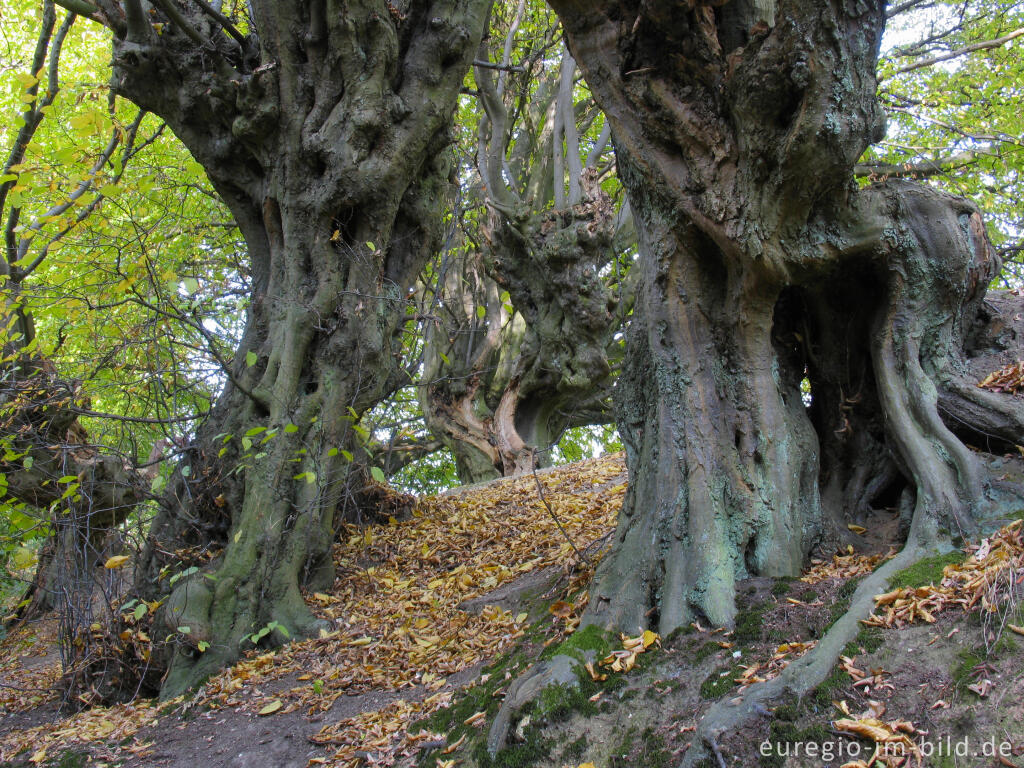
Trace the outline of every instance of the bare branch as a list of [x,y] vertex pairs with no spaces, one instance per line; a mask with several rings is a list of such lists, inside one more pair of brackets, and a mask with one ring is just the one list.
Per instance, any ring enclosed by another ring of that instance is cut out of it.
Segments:
[[1021,28],[999,38],[978,42],[944,54],[926,58],[896,70],[892,76],[898,75],[919,69],[929,67],[941,62],[951,60],[976,51],[998,48],[1015,39],[1024,35],[1024,28]]
[[923,178],[942,174],[972,164],[980,154],[971,150],[947,157],[913,163],[899,164],[882,163],[872,164],[858,164],[853,171],[858,178],[875,177],[900,178]]

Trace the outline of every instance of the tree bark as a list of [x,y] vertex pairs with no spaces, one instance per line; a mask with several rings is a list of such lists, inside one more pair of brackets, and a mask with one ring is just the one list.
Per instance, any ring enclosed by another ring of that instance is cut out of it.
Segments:
[[[484,29],[489,2],[464,0],[392,4],[375,0],[336,7],[320,2],[252,2],[248,36],[226,34],[219,21],[193,4],[161,3],[146,16],[138,0],[102,1],[96,15],[112,28],[115,92],[162,117],[198,160],[233,213],[249,248],[254,286],[242,341],[228,372],[229,382],[167,490],[137,573],[137,588],[146,598],[165,597],[160,631],[171,636],[162,695],[174,696],[236,658],[263,626],[276,628],[266,641],[309,635],[320,628],[299,593],[302,583],[326,585],[334,578],[329,548],[339,519],[356,520],[372,511],[359,508],[365,435],[360,433],[359,416],[408,379],[402,365],[401,331],[407,320],[405,297],[427,259],[440,244],[439,206],[453,185],[450,127],[458,91]],[[194,562],[203,570],[171,582],[172,577]]]
[[[531,471],[568,427],[610,421],[613,366],[621,356],[620,333],[633,302],[633,282],[623,276],[622,253],[630,245],[628,209],[620,211],[602,187],[601,159],[608,148],[608,136],[594,125],[603,119],[588,98],[577,105],[574,95],[576,63],[564,50],[560,67],[544,69],[535,61],[519,83],[478,64],[475,72],[481,109],[476,158],[483,198],[481,215],[472,220],[481,230],[466,238],[482,244],[471,253],[449,255],[442,283],[443,299],[431,311],[442,315],[426,333],[427,367],[420,401],[431,429],[449,444],[464,484]],[[519,24],[514,20],[504,39],[502,65],[507,67]],[[533,42],[543,52],[556,36],[554,23]],[[599,133],[587,152],[581,146],[581,128]],[[483,44],[478,59],[484,62],[490,53]]]
[[[616,401],[631,479],[612,552],[599,568],[586,621],[632,632],[653,625],[665,634],[695,618],[726,626],[735,618],[735,583],[751,575],[796,575],[811,547],[845,527],[843,523],[895,493],[911,502],[910,533],[920,545],[969,532],[985,501],[986,475],[981,464],[940,418],[939,398],[969,391],[964,353],[988,283],[1000,268],[975,208],[966,202],[904,181],[859,189],[853,182],[853,166],[870,142],[884,135],[884,121],[875,100],[875,66],[884,20],[884,3],[812,2],[576,2],[555,0],[570,47],[609,123],[639,232],[641,284]],[[1003,405],[1006,438],[1022,439],[1018,407]],[[811,406],[804,406],[801,383],[810,382]]]

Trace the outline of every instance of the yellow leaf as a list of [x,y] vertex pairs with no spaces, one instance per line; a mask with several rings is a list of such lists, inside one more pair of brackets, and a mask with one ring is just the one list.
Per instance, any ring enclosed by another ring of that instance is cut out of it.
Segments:
[[578,768],[595,768],[595,767],[594,763],[590,762],[579,764]]
[[482,724],[485,719],[486,715],[485,711],[479,711],[474,714],[465,720],[464,723],[466,725],[474,725],[474,726]]
[[115,730],[115,726],[113,722],[107,719],[105,719],[100,721],[95,731],[96,735],[102,738],[108,736]]
[[106,560],[104,564],[104,568],[109,569],[115,569],[123,566],[130,561],[130,557],[126,555],[119,555],[117,556],[113,556]]
[[263,707],[258,713],[260,716],[264,716],[272,714],[280,710],[283,706],[281,700],[274,700]]
[[866,528],[862,526],[854,524],[850,524],[847,526],[849,530],[858,535],[862,535],[868,532]]
[[373,638],[364,636],[356,639],[350,640],[347,645],[354,646],[368,646],[373,642]]
[[1024,636],[1024,627],[1016,626],[1017,625],[1007,624],[1008,628],[1013,632],[1020,635]]
[[44,747],[33,754],[29,759],[30,762],[37,764],[42,763],[46,758],[46,748]]
[[459,739],[446,747],[442,750],[442,754],[450,754],[456,750],[467,739],[467,734],[464,733]]
[[642,636],[644,650],[648,648],[653,644],[659,641],[659,635],[651,630],[645,630]]
[[573,611],[573,605],[563,600],[558,600],[549,606],[549,612],[556,617],[563,618],[570,616]]

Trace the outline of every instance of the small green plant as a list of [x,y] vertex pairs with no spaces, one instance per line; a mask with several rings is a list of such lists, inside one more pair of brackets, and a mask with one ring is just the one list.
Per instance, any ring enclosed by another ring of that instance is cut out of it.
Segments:
[[286,639],[290,639],[290,634],[285,627],[275,620],[270,622],[263,627],[244,638],[250,641],[253,645],[257,645],[261,640],[275,630],[281,633]]

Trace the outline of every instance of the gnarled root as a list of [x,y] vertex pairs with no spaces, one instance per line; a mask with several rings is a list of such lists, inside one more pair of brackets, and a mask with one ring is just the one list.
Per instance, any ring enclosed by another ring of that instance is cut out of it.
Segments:
[[699,724],[692,746],[684,753],[680,768],[692,768],[715,754],[715,748],[726,735],[744,728],[762,717],[771,717],[771,705],[790,695],[803,696],[817,686],[828,676],[846,645],[858,634],[861,620],[870,615],[874,605],[874,595],[885,591],[890,577],[897,572],[907,568],[936,551],[921,545],[912,539],[897,556],[880,567],[861,582],[853,596],[849,609],[829,630],[810,652],[789,664],[778,677],[751,686],[742,693],[738,702],[734,699],[720,701],[711,707]]

